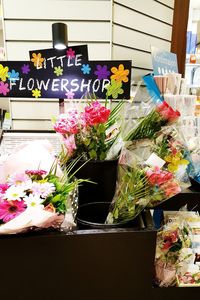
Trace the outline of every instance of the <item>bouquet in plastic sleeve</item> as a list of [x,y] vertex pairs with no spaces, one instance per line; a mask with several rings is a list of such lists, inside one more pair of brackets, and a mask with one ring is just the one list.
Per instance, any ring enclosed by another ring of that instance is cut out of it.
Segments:
[[177,283],[177,274],[180,274],[181,270],[185,269],[190,264],[194,262],[194,255],[191,246],[191,233],[190,228],[187,223],[186,224],[182,218],[182,221],[169,223],[162,228],[158,233],[157,238],[156,252],[155,265],[155,278],[156,284],[162,287],[175,286]]
[[1,168],[2,174],[0,184],[0,234],[13,234],[30,230],[38,230],[44,228],[62,228],[65,230],[69,230],[75,226],[74,219],[74,202],[76,195],[76,188],[83,180],[74,179],[72,173],[69,177],[68,175],[76,162],[72,163],[63,171],[59,166],[58,161],[50,152],[50,143],[43,141],[36,141],[22,144],[10,155],[3,161],[1,161]]
[[153,207],[175,195],[181,191],[181,184],[174,175],[173,172],[169,171],[164,160],[158,156],[154,150],[156,150],[155,140],[145,139],[131,142],[127,142],[122,150],[119,161],[118,172],[118,180],[115,195],[111,205],[109,214],[107,219],[107,223],[116,223],[129,221],[135,218],[146,206]]
[[164,101],[155,106],[151,111],[150,113],[146,115],[143,119],[139,121],[136,127],[131,129],[125,138],[125,141],[130,141],[142,139],[147,138],[152,139],[158,131],[160,131],[163,126],[171,125],[172,124],[176,122],[180,115],[181,114],[177,111],[174,110]]
[[118,136],[120,130],[122,109],[124,102],[120,101],[112,110],[107,107],[107,101],[105,105],[96,100],[88,100],[83,108],[79,107],[79,109],[75,108],[67,110],[65,114],[60,115],[54,124],[54,130],[60,135],[61,139],[63,152],[66,163],[69,159],[73,159],[80,156],[85,160],[91,159],[96,160],[105,160],[108,151]]
[[[176,128],[171,126],[172,127],[164,127],[161,131],[157,133],[153,141],[152,151],[157,158],[161,159],[162,169],[170,174],[168,182],[167,180],[161,188],[165,190],[165,194],[162,198],[162,194],[158,194],[153,196],[150,205],[152,207],[169,198],[173,196],[187,188],[191,185],[188,174],[188,169],[191,164],[189,152],[185,144],[183,143],[182,138]],[[151,157],[146,161],[151,164],[155,162]]]
[[[131,141],[148,138],[153,139],[156,133],[161,130],[163,126],[167,126],[172,124],[176,122],[180,115],[178,111],[173,110],[165,101],[157,103],[154,103],[151,97],[148,102],[143,102],[136,104],[138,105],[129,104],[129,109],[127,109],[127,113],[126,118],[123,123],[120,133],[113,144],[107,155],[108,158],[111,159],[118,154],[126,141]],[[143,94],[140,95],[143,97]]]

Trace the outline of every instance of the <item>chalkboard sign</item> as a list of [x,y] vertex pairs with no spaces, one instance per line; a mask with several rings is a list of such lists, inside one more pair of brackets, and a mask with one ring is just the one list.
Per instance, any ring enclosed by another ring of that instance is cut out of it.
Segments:
[[30,51],[30,61],[14,61],[0,62],[0,97],[12,97],[29,98],[33,97],[37,99],[42,98],[55,98],[78,99],[84,98],[89,94],[94,94],[99,98],[111,98],[130,99],[131,61],[88,61],[88,56],[87,45],[70,47],[65,50],[61,50],[49,49]]

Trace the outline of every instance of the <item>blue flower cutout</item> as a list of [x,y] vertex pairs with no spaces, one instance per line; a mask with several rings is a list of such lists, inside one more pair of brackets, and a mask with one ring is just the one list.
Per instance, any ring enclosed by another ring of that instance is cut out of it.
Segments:
[[90,74],[91,68],[89,65],[90,64],[83,64],[81,70],[83,73],[84,74]]
[[10,76],[7,78],[11,81],[12,81],[16,82],[14,81],[19,80],[19,72],[17,72],[14,70],[10,71],[12,72],[8,72],[8,76]]

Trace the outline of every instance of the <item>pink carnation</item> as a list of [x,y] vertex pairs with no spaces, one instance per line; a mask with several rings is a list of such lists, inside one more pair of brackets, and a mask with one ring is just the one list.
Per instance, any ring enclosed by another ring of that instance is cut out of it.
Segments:
[[91,105],[86,107],[85,110],[85,115],[86,123],[91,126],[96,124],[105,123],[108,119],[110,114],[110,110],[103,106],[97,101],[96,101],[91,104]]
[[43,170],[26,170],[25,172],[26,174],[31,176],[32,175],[39,175],[40,176],[48,174],[47,173],[47,171]]
[[77,111],[75,110],[71,110],[73,111],[70,111],[65,114],[60,115],[59,120],[55,123],[54,128],[55,131],[60,133],[63,134],[77,134],[79,131],[79,123],[80,117]]
[[171,120],[171,122],[175,122],[179,117],[180,116],[180,112],[179,111],[175,111],[167,104],[168,103],[164,101],[156,107],[156,111],[160,114],[163,119],[170,122]]
[[6,200],[1,203],[0,204],[0,219],[4,221],[2,222],[7,222],[13,219],[23,212],[26,208],[25,202],[21,200],[22,201],[8,201]]
[[169,181],[162,185],[162,191],[163,189],[165,193],[168,198],[173,196],[181,192],[181,188],[179,184],[177,182],[173,181]]
[[165,171],[162,171],[160,168],[156,167],[155,166],[154,170],[148,170],[146,173],[147,176],[150,184],[153,185],[159,185],[159,186],[168,181],[172,179],[173,178],[173,174],[169,172]]

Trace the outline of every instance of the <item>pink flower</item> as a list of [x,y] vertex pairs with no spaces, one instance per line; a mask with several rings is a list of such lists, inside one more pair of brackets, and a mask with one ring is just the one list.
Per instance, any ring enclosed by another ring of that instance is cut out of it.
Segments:
[[105,123],[108,119],[110,114],[110,110],[103,106],[97,101],[93,102],[92,103],[92,104],[86,107],[85,110],[85,115],[86,123],[91,126],[96,124]]
[[53,183],[46,182],[42,183],[37,182],[33,182],[32,189],[31,187],[32,193],[35,197],[36,196],[46,199],[45,198],[48,196],[54,192],[55,192],[55,187]]
[[57,122],[55,123],[54,128],[55,131],[60,133],[63,134],[77,134],[79,131],[80,127],[79,122],[80,124],[80,116],[76,110],[71,110],[73,111],[70,111],[65,114],[60,115],[60,116]]
[[153,185],[159,185],[159,186],[168,181],[172,179],[173,178],[173,174],[169,172],[161,170],[160,168],[156,167],[155,166],[154,170],[149,169],[146,173],[147,176],[150,184]]
[[8,83],[4,83],[3,81],[0,81],[0,94],[3,94],[5,97],[9,91],[10,91],[8,87]]
[[26,208],[24,201],[6,201],[6,200],[1,203],[0,204],[0,219],[4,221],[2,222],[7,222],[13,219],[23,212]]
[[39,175],[40,176],[48,174],[47,173],[47,171],[43,170],[26,170],[25,172],[26,174],[31,176],[32,175]]
[[171,197],[181,192],[181,188],[177,182],[173,181],[169,181],[167,182],[161,186],[162,190],[164,190],[165,193],[167,197]]
[[75,138],[74,135],[70,135],[70,136],[64,139],[64,143],[67,149],[69,157],[70,156],[71,156],[73,152],[76,148]]
[[170,122],[170,121],[173,122],[177,120],[180,115],[180,112],[179,111],[175,111],[167,104],[168,103],[164,101],[156,107],[156,111],[160,114],[163,119]]
[[72,48],[68,48],[70,49],[66,51],[67,57],[70,58],[74,58],[75,56],[75,52],[76,51],[72,50]]
[[10,185],[6,183],[7,184],[0,184],[0,195],[5,194],[5,193],[10,186]]
[[25,173],[17,173],[15,174],[14,174],[10,176],[9,175],[8,182],[11,185],[21,185],[29,181],[30,181],[29,175],[28,177]]

